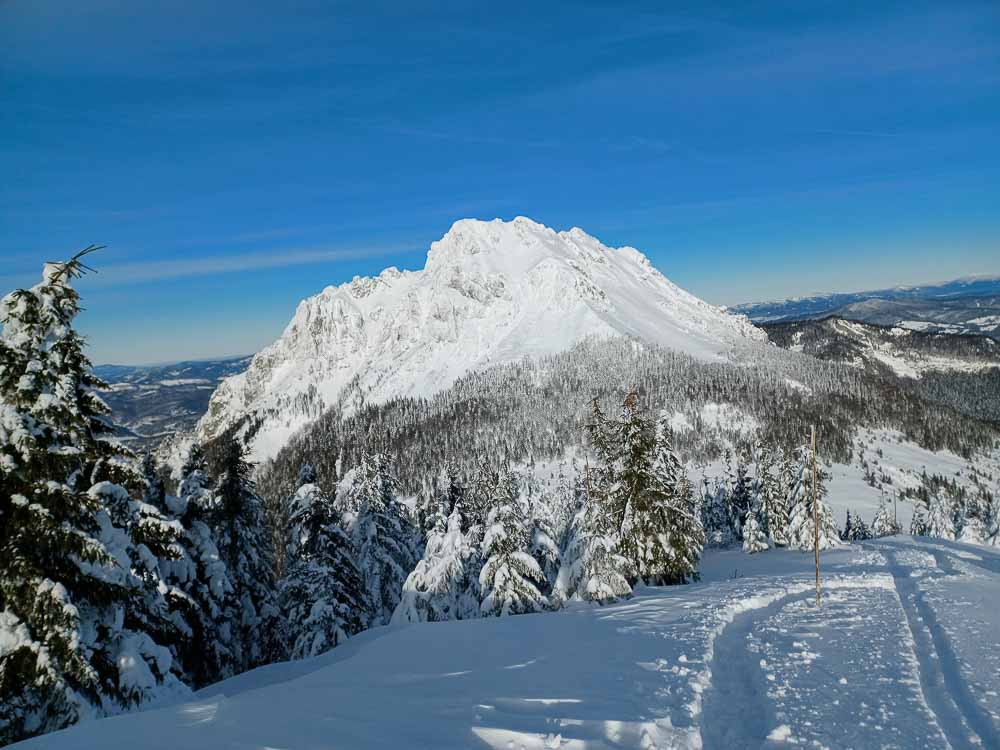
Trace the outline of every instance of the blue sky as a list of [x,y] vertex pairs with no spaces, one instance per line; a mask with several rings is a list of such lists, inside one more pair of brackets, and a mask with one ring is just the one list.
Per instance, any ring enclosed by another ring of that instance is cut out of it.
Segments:
[[0,4],[0,82],[0,289],[33,282],[43,259],[58,259],[91,242],[109,245],[94,261],[103,273],[80,283],[87,309],[80,321],[96,362],[147,362],[252,352],[278,335],[301,297],[388,265],[420,268],[428,246],[458,218],[526,215],[556,228],[581,227],[609,244],[639,246],[669,278],[712,302],[724,304],[820,291],[844,291],[1000,271],[1000,4],[988,2],[528,3],[145,2],[141,0],[7,0]]

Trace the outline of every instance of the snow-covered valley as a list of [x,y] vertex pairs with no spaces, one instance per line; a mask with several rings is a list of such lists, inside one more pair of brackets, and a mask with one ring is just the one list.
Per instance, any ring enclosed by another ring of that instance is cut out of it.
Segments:
[[812,554],[777,550],[751,556],[739,552],[709,551],[701,563],[702,582],[681,587],[640,588],[629,601],[604,607],[579,605],[554,614],[376,628],[320,657],[264,667],[205,689],[188,702],[84,724],[18,746],[59,750],[196,750],[452,748],[520,749],[825,747],[991,748],[1000,741],[1000,553],[938,540],[892,537],[822,553],[822,605],[815,608]]

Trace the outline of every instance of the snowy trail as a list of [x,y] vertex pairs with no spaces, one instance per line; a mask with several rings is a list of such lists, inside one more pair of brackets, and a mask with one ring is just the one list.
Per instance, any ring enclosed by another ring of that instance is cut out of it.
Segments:
[[263,750],[425,750],[704,750],[793,747],[973,749],[1000,747],[1000,575],[987,569],[999,556],[962,545],[896,537],[824,552],[823,604],[813,603],[812,556],[786,550],[752,555],[714,550],[704,560],[702,582],[688,586],[638,589],[633,599],[604,607],[573,606],[558,613],[380,628],[316,659],[252,671],[196,694],[194,701],[84,724],[24,743],[45,750]]
[[[887,554],[890,562],[889,566],[914,643],[914,652],[918,660],[921,685],[925,699],[933,711],[951,746],[957,750],[1000,747],[1000,741],[989,717],[985,716],[974,698],[969,692],[958,661],[943,629],[925,600],[918,584],[922,571],[915,555],[927,555],[927,550],[907,545],[871,545]],[[940,573],[928,572],[922,574],[930,576],[962,575],[955,570],[947,553],[933,547],[929,550]]]
[[791,602],[808,598],[811,594],[791,593],[766,606],[741,613],[715,640],[713,658],[711,664],[711,683],[703,702],[700,726],[704,750],[739,750],[762,747],[767,740],[770,729],[768,715],[773,712],[766,694],[767,682],[757,656],[748,649],[748,642],[756,624],[779,611]]
[[[990,566],[982,563],[982,558],[974,553],[960,552],[934,544],[919,546],[909,544],[893,544],[891,550],[881,546],[891,559],[890,569],[916,642],[922,682],[929,702],[934,708],[954,748],[1000,747],[1000,732],[994,720],[983,708],[972,692],[950,637],[920,587],[921,580],[966,576],[960,566],[970,563],[983,570],[995,574]],[[929,553],[933,558],[935,568],[907,565],[900,552],[910,556]]]

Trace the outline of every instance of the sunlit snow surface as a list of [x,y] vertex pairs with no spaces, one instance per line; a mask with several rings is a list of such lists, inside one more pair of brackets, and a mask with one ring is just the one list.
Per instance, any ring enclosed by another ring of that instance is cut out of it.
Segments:
[[703,582],[690,586],[640,590],[633,600],[604,608],[582,607],[555,613],[486,620],[398,626],[373,630],[319,658],[259,669],[203,691],[195,702],[89,723],[23,745],[64,750],[155,748],[324,750],[366,748],[741,748],[745,747],[1000,748],[1000,555],[992,549],[898,537],[823,553],[823,604],[814,607],[812,555],[778,550],[751,556],[738,552],[710,552],[703,562]]

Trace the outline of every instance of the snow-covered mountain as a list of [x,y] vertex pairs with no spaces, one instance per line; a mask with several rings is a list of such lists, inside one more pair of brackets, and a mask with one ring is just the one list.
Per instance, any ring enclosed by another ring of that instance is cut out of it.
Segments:
[[431,245],[424,270],[410,272],[390,267],[378,275],[327,288],[302,302],[280,339],[255,356],[247,372],[226,379],[214,394],[198,432],[207,439],[246,417],[253,426],[253,454],[258,460],[273,455],[296,430],[342,398],[382,401],[397,395],[426,395],[446,387],[470,369],[561,351],[588,336],[633,336],[709,360],[722,358],[742,341],[765,341],[767,337],[747,320],[705,302],[674,285],[634,247],[610,248],[577,228],[560,233],[521,216],[511,221],[458,220],[443,238]]

